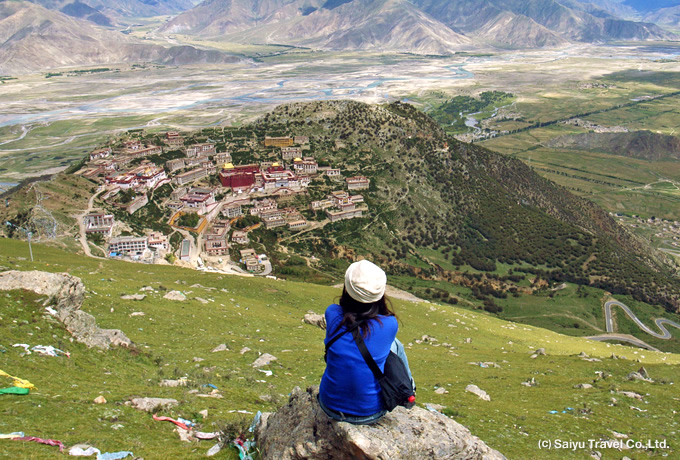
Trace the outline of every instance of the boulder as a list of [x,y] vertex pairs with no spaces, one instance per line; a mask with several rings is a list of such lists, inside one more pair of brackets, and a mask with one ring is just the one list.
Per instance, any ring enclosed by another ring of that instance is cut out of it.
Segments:
[[626,376],[627,380],[638,380],[652,383],[653,381],[652,379],[644,377],[640,372],[635,372],[635,371],[630,373]]
[[588,389],[593,388],[593,385],[586,383],[580,383],[582,384],[577,384],[573,386],[573,388],[578,389]]
[[274,356],[268,353],[264,353],[255,360],[252,364],[252,366],[256,368],[261,367],[268,365],[272,362],[277,360],[278,359]]
[[651,379],[647,371],[643,365],[637,372],[641,375],[646,379]]
[[316,326],[324,330],[326,329],[326,321],[324,316],[313,312],[309,312],[304,316],[303,320],[304,322],[313,326]]
[[520,383],[523,385],[529,387],[537,386],[538,384],[535,379],[536,378],[532,377],[526,381]]
[[168,300],[180,301],[184,301],[186,300],[186,296],[181,292],[179,291],[174,290],[170,291],[162,297]]
[[626,396],[630,398],[638,399],[639,400],[643,400],[644,396],[639,394],[635,392],[629,391],[617,391],[617,394],[620,394]]
[[219,345],[213,349],[212,350],[213,353],[224,351],[228,351],[229,349],[227,345],[225,344],[221,344]]
[[113,346],[122,346],[129,347],[133,345],[132,341],[122,332],[116,329],[102,329],[98,327],[95,318],[90,314],[80,310],[84,299],[85,287],[80,279],[65,273],[57,274],[38,271],[10,271],[0,273],[0,290],[26,289],[48,297],[44,305],[53,305],[56,312],[55,317],[60,320],[75,339],[89,347],[107,349]]
[[349,458],[360,460],[394,459],[407,460],[440,459],[482,459],[491,460],[506,459],[503,455],[472,435],[468,429],[442,414],[417,407],[408,410],[399,406],[374,425],[355,425],[330,419],[322,410],[317,401],[318,387],[309,388],[305,391],[296,387],[291,394],[288,404],[275,413],[264,413],[255,429],[255,438],[262,459],[293,460],[343,460]]
[[121,298],[123,300],[131,300],[140,301],[145,299],[146,297],[146,295],[142,294],[132,294],[128,295],[122,295]]
[[160,381],[159,385],[162,387],[173,387],[186,386],[188,382],[187,379],[183,378],[181,379],[176,380],[170,379],[164,379]]
[[472,384],[470,384],[466,386],[465,391],[470,392],[476,395],[481,399],[486,401],[490,401],[490,397],[485,391],[481,389],[477,386]]
[[127,403],[136,409],[151,413],[159,409],[165,409],[176,406],[178,403],[178,401],[174,399],[158,398],[153,398],[145,397],[143,398],[134,398]]

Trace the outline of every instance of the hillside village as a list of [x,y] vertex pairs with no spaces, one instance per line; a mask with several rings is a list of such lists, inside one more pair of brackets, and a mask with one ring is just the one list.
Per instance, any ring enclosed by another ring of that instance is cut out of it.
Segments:
[[[127,135],[91,152],[75,174],[100,184],[94,197],[102,201],[83,216],[81,227],[88,241],[102,247],[107,257],[155,263],[164,261],[189,265],[203,269],[227,269],[232,271],[269,275],[273,269],[265,254],[259,254],[250,246],[249,233],[260,228],[293,232],[319,228],[331,223],[365,216],[368,210],[362,194],[371,184],[370,179],[360,174],[345,174],[325,161],[320,166],[308,136],[266,136],[262,139],[244,136],[220,143],[208,138],[198,142],[175,130],[154,136],[134,130]],[[146,214],[164,222],[157,231],[131,232],[125,222],[131,220],[146,206],[157,209]],[[308,191],[318,185],[317,200],[312,199]],[[336,141],[333,148],[343,148],[344,144]]]

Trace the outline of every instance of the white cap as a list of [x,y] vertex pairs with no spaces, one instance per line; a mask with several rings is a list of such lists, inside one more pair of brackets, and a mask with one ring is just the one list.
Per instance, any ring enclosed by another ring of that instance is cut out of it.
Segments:
[[376,265],[367,260],[361,260],[350,265],[345,274],[345,287],[349,295],[355,300],[364,303],[372,303],[381,299],[385,293],[386,283],[386,275],[384,271]]

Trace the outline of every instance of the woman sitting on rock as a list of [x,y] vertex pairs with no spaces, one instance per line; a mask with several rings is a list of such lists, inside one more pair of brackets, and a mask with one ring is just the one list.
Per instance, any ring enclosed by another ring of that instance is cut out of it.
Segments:
[[391,308],[391,303],[385,298],[386,276],[383,270],[369,261],[364,260],[351,264],[345,275],[345,284],[339,304],[332,304],[326,309],[325,316],[327,325],[325,344],[338,337],[327,350],[325,371],[320,384],[319,393],[319,402],[321,407],[328,416],[336,420],[357,424],[373,424],[386,413],[381,396],[381,387],[366,363],[350,331],[356,328],[356,323],[360,321],[359,330],[368,350],[380,369],[384,370],[385,362],[390,351],[394,351],[404,363],[410,378],[411,376],[403,346],[396,338],[398,327],[397,318]]

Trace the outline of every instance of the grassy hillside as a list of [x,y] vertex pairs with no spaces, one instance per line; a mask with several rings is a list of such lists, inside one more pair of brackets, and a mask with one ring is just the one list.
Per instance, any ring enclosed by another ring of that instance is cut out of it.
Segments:
[[[349,172],[358,171],[372,179],[372,187],[363,195],[371,210],[368,220],[336,223],[285,243],[306,256],[336,256],[340,253],[370,254],[388,266],[392,273],[450,281],[487,290],[508,291],[517,283],[538,277],[551,282],[567,281],[629,295],[648,303],[660,304],[672,312],[677,311],[680,286],[663,256],[617,223],[602,209],[541,177],[520,161],[499,155],[474,145],[460,143],[446,135],[433,119],[409,105],[398,103],[376,106],[344,101],[333,103],[288,104],[279,107],[249,128],[258,138],[271,133],[306,133],[314,139],[314,155],[327,158]],[[491,304],[494,300],[488,292],[477,297]],[[470,269],[487,274],[472,281]],[[335,139],[342,139],[345,148],[332,148]],[[489,274],[497,275],[503,279],[491,282]]]
[[[124,405],[129,398],[138,396],[175,397],[181,404],[158,415],[189,418],[201,423],[202,432],[248,423],[252,415],[233,411],[275,410],[294,386],[318,385],[323,369],[323,332],[300,322],[307,310],[321,311],[339,295],[339,289],[287,281],[221,276],[171,267],[86,259],[52,247],[34,245],[35,264],[27,260],[28,248],[24,242],[0,239],[0,266],[10,269],[66,272],[82,278],[88,291],[83,309],[95,315],[101,327],[121,328],[137,345],[137,350],[94,351],[70,341],[67,332],[43,313],[35,295],[24,292],[0,292],[0,370],[31,381],[39,388],[26,396],[1,395],[0,433],[23,430],[29,435],[60,440],[68,445],[87,441],[104,451],[130,450],[145,458],[192,458],[204,455],[213,442],[181,443],[171,424],[153,421],[151,416]],[[445,404],[447,413],[510,458],[585,458],[588,450],[567,451],[537,450],[539,439],[613,439],[612,430],[639,441],[668,439],[672,447],[665,451],[628,450],[626,456],[677,455],[677,394],[672,383],[677,376],[680,355],[641,351],[627,347],[592,342],[450,306],[396,301],[395,306],[401,321],[399,337],[405,343],[418,387],[418,401]],[[20,458],[54,458],[55,447],[2,440],[2,454]],[[21,355],[13,343],[52,345],[71,353],[71,359]],[[273,354],[279,360],[266,368],[274,371],[270,378],[250,366],[260,352]],[[224,399],[200,398],[187,392],[209,383],[217,386]],[[643,364],[656,383],[628,382],[625,376]],[[190,381],[188,388],[160,388],[159,380],[186,376]],[[155,288],[143,301],[123,301],[119,295],[137,293],[145,285]],[[488,403],[463,390],[472,382],[492,395]],[[181,289],[189,299],[183,303],[163,299],[164,290]],[[613,393],[621,389],[645,395],[643,402]],[[548,355],[530,359],[531,351],[544,346]],[[603,361],[589,362],[575,356],[582,351]],[[533,377],[540,385],[528,388],[519,384]],[[220,343],[228,344],[229,351],[210,353]],[[109,401],[99,406],[91,401],[100,394]],[[495,361],[499,368],[468,364]],[[574,389],[579,383],[593,383],[592,389]],[[444,387],[449,394],[434,394],[435,387]],[[203,421],[198,411],[208,409],[209,417]],[[619,451],[597,449],[608,455],[621,455]],[[416,344],[426,334],[437,339]],[[594,372],[603,371],[608,377],[599,380]],[[145,316],[129,316],[134,312],[145,312]],[[610,359],[612,353],[628,359]],[[244,346],[253,351],[239,353]]]

